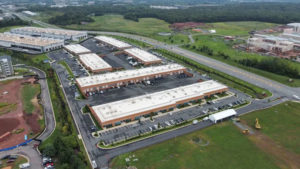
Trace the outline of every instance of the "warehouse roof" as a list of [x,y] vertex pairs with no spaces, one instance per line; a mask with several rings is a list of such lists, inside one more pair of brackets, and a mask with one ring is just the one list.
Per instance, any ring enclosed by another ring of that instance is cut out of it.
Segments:
[[143,61],[144,62],[150,62],[157,61],[161,61],[161,59],[154,55],[146,51],[142,50],[138,48],[129,48],[131,49],[127,49],[124,51],[131,55]]
[[115,82],[127,79],[135,78],[143,76],[148,76],[150,75],[163,73],[173,71],[182,70],[186,68],[178,64],[167,64],[169,65],[164,65],[152,67],[143,68],[139,69],[129,70],[113,72],[97,75],[84,77],[78,78],[76,80],[78,84],[82,87],[86,87],[94,85],[98,85],[106,83]]
[[0,41],[12,42],[15,43],[20,44],[24,44],[36,46],[40,46],[42,47],[47,46],[58,43],[62,43],[64,41],[60,40],[59,40],[47,38],[33,37],[29,36],[19,35],[7,33],[0,33]]
[[209,114],[209,119],[214,122],[216,122],[225,118],[233,116],[237,114],[235,110],[233,109],[230,109],[223,111],[210,115]]
[[300,27],[300,23],[291,23],[287,24],[288,26],[299,27]]
[[11,29],[14,30],[30,32],[41,33],[45,33],[59,35],[64,35],[73,36],[83,34],[83,33],[86,34],[86,32],[78,31],[68,30],[60,29],[46,28],[30,27],[22,27],[18,28]]
[[88,49],[78,44],[70,44],[72,45],[68,45],[64,46],[66,49],[76,54],[90,53],[91,51]]
[[224,85],[212,80],[208,81],[202,82],[180,87],[163,91],[136,97],[118,101],[100,105],[91,107],[92,108],[100,120],[104,122],[116,119],[133,115],[143,112],[166,106],[176,105],[180,101],[191,99],[198,97],[203,96],[207,93],[228,88]]
[[96,54],[94,53],[91,53],[87,54],[79,55],[79,59],[88,67],[93,71],[99,70],[102,69],[112,68],[111,66],[100,57]]
[[128,44],[119,40],[109,37],[105,36],[97,36],[94,38],[100,41],[104,42],[118,48],[128,48],[132,46]]

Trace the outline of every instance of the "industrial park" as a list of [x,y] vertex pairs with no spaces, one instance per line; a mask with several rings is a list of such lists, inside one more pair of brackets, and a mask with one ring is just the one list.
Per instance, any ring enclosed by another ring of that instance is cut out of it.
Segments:
[[[226,12],[230,19],[219,20],[218,12],[212,15],[213,23],[203,19],[206,10],[227,8],[226,4],[218,4],[176,5],[145,2],[131,7],[131,2],[116,4],[102,3],[106,8],[102,11],[98,11],[98,2],[91,1],[84,5],[80,3],[74,6],[64,1],[56,1],[49,4],[40,2],[35,6],[12,5],[8,2],[0,3],[0,16],[10,16],[2,19],[10,25],[2,28],[0,19],[0,169],[53,169],[58,168],[81,169],[136,169],[151,168],[155,169],[208,168],[240,169],[261,168],[289,168],[296,169],[300,167],[298,142],[300,90],[299,86],[300,36],[300,21],[271,23],[237,20]],[[195,12],[195,18],[182,22],[182,18],[198,9],[203,9],[203,16]],[[244,10],[255,8],[247,3],[239,2]],[[173,16],[175,20],[169,21],[167,16]],[[231,1],[228,5],[236,8]],[[288,68],[279,71],[284,65]],[[292,17],[286,21],[294,21]]]

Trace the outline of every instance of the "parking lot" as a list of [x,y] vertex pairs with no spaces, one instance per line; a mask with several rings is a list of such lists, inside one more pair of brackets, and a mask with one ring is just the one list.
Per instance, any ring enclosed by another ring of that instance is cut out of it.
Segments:
[[[56,62],[53,66],[58,74],[71,106],[76,108],[76,116],[79,116],[86,132],[91,134],[96,127],[92,120],[88,114],[82,114],[80,110],[85,106],[88,105],[92,106],[111,102],[155,92],[161,91],[195,83],[204,80],[210,80],[210,77],[188,70],[189,72],[193,74],[193,77],[188,77],[183,74],[169,76],[157,79],[153,79],[139,83],[117,88],[108,89],[101,92],[95,92],[88,94],[90,95],[87,99],[77,100],[75,97],[78,90],[74,84],[67,71],[64,67]],[[248,96],[236,90],[230,89],[230,92],[235,94],[235,96],[231,96],[225,99],[222,99],[216,102],[209,102],[206,104],[200,106],[196,105],[174,111],[175,112],[160,113],[151,120],[148,118],[143,118],[138,122],[133,122],[109,129],[99,131],[99,137],[93,138],[106,144],[111,144],[132,138],[161,129],[171,127],[211,113],[227,109],[244,103],[247,101],[251,101]],[[99,54],[105,53],[106,56],[102,58],[114,68],[121,67],[125,69],[136,69],[128,62],[126,55],[114,55],[113,50],[112,49],[101,45],[97,45],[93,39],[90,39],[82,43],[82,45]],[[49,53],[49,57],[57,61],[65,61],[69,66],[74,74],[80,77],[88,75],[86,71],[73,56],[67,53],[63,50],[59,50],[51,53]],[[163,62],[167,63],[169,61],[162,57]]]
[[239,97],[231,96],[231,97],[215,102],[216,103],[205,104],[201,106],[198,105],[177,110],[173,112],[162,113],[155,117],[154,117],[152,121],[148,118],[143,119],[139,122],[134,122],[134,124],[128,124],[123,126],[105,130],[99,132],[99,141],[101,141],[105,144],[108,145],[122,141],[142,135],[148,133],[158,130],[170,127],[174,127],[174,126],[196,118],[202,117],[210,113],[212,113],[226,109],[246,103],[243,96]]

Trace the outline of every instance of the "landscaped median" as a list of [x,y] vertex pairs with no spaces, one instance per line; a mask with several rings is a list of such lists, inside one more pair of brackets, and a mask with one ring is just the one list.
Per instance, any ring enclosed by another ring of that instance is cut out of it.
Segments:
[[182,56],[163,49],[155,49],[153,51],[158,53],[165,57],[176,61],[177,62],[182,64],[195,70],[200,72],[205,73],[214,79],[215,79],[230,87],[237,89],[252,96],[252,97],[262,99],[268,97],[272,95],[272,93],[267,90],[251,84],[240,79],[231,76],[227,74],[208,67],[208,66],[203,65],[191,59]]

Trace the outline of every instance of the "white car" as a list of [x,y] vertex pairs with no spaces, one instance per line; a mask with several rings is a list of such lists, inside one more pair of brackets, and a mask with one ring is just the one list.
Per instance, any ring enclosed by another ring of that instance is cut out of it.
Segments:
[[98,167],[94,159],[92,162],[92,165],[93,169],[96,169]]

